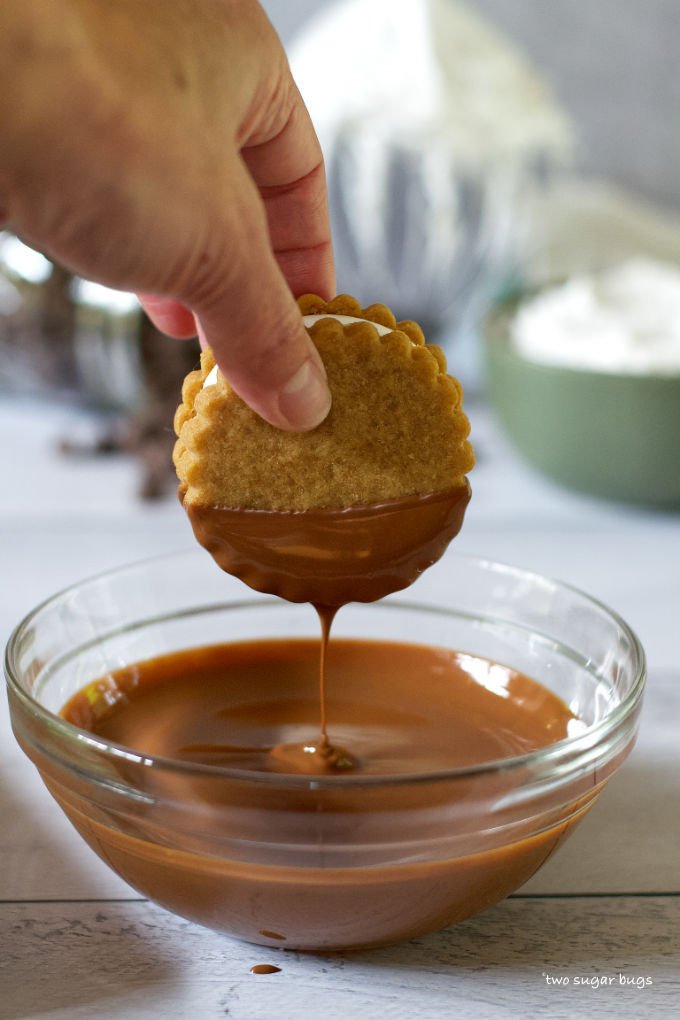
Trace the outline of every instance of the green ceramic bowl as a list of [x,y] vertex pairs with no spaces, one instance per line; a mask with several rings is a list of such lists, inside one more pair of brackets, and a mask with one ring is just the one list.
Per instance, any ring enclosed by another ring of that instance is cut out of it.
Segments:
[[487,317],[484,330],[486,377],[490,403],[512,441],[530,463],[559,483],[588,494],[626,502],[680,509],[680,375],[632,375],[561,367],[532,362],[515,351],[509,338],[510,325],[520,299],[515,297],[498,306]]

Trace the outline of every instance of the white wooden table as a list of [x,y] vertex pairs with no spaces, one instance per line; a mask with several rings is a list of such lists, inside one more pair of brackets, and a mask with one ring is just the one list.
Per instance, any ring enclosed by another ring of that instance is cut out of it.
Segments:
[[[245,945],[187,923],[139,898],[95,857],[72,830],[13,741],[4,704],[0,710],[0,1018],[82,1018],[209,1018],[298,1020],[306,1017],[414,1020],[465,1018],[679,1017],[680,1009],[680,516],[600,503],[558,489],[523,466],[481,406],[468,403],[479,462],[472,476],[473,498],[457,548],[530,568],[570,582],[611,605],[638,631],[648,655],[650,677],[637,749],[574,835],[528,885],[503,903],[454,928],[393,948],[355,954],[308,955]],[[18,618],[46,595],[87,575],[151,554],[193,545],[181,508],[172,497],[157,505],[143,505],[135,498],[136,466],[126,457],[66,461],[55,452],[58,439],[84,421],[74,410],[5,399],[0,401],[3,479],[0,497],[0,628],[4,640]],[[420,593],[440,595],[450,582],[446,558],[418,582]],[[253,976],[251,965],[275,962],[280,973]]]

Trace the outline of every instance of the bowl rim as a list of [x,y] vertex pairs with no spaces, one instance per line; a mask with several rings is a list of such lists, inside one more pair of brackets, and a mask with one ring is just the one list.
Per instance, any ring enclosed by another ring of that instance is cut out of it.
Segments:
[[[237,780],[277,787],[319,789],[355,788],[360,786],[385,787],[450,781],[526,769],[534,771],[538,766],[551,766],[548,773],[562,760],[571,761],[585,755],[616,731],[635,711],[642,699],[646,681],[646,658],[643,646],[632,627],[614,610],[605,603],[576,586],[537,572],[481,556],[456,552],[449,555],[493,573],[510,574],[537,583],[549,583],[602,611],[625,633],[630,643],[634,682],[626,697],[599,721],[578,734],[522,754],[454,768],[421,773],[310,775],[258,771],[182,761],[166,756],[146,754],[116,742],[102,739],[68,721],[44,706],[23,688],[15,668],[14,651],[24,629],[47,607],[83,587],[114,576],[182,558],[205,559],[203,549],[185,549],[142,558],[101,571],[68,585],[42,600],[17,623],[7,640],[4,657],[4,669],[7,688],[39,722],[61,738],[79,747],[144,766],[189,775]],[[259,608],[290,605],[279,597],[261,596],[205,603],[168,613],[154,614],[99,637],[109,637],[162,619],[170,620],[227,608]],[[458,609],[404,598],[399,594],[361,606],[370,613],[372,605],[391,610],[417,610],[461,619],[465,614]]]

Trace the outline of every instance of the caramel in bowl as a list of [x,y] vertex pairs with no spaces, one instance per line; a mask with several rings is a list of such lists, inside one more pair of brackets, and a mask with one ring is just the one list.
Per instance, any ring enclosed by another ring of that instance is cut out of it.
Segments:
[[[184,917],[251,942],[300,949],[356,948],[400,941],[459,921],[499,901],[529,878],[568,835],[627,756],[635,739],[644,683],[644,654],[633,632],[614,612],[569,587],[522,570],[453,554],[450,562],[455,584],[440,605],[426,606],[399,595],[385,601],[343,607],[333,628],[338,650],[366,642],[387,643],[390,668],[416,662],[409,679],[393,690],[390,672],[345,684],[337,672],[339,659],[329,645],[328,723],[330,736],[362,758],[361,733],[369,750],[385,738],[384,728],[405,726],[448,766],[403,756],[378,775],[357,768],[341,774],[309,775],[232,766],[223,759],[195,760],[197,740],[182,733],[182,744],[174,754],[122,744],[63,717],[64,705],[86,688],[104,709],[121,670],[131,677],[151,663],[224,642],[232,658],[243,642],[277,649],[281,642],[307,642],[311,665],[301,682],[264,675],[271,697],[249,681],[237,683],[226,701],[236,720],[270,720],[272,736],[285,743],[289,717],[298,717],[313,737],[319,722],[309,707],[299,714],[292,693],[304,687],[307,706],[318,705],[318,620],[310,607],[258,595],[230,598],[229,579],[201,549],[117,570],[77,585],[34,610],[12,633],[5,660],[13,731],[59,805],[92,848],[135,889]],[[425,667],[439,656],[444,666],[453,655],[501,713],[512,700],[519,708],[527,688],[504,683],[508,672],[531,678],[566,710],[566,727],[542,747],[487,753],[456,765],[457,739],[428,746],[428,725],[418,738],[418,714],[434,702],[454,715],[463,709],[453,686],[449,700],[441,673]],[[168,748],[168,718],[149,714],[150,725]],[[354,732],[345,703],[349,699],[360,727]]]

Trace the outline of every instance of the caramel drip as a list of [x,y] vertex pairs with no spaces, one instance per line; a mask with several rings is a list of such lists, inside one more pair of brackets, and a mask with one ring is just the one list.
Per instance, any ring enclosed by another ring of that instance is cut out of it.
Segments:
[[471,491],[467,479],[462,486],[436,493],[418,494],[369,505],[294,511],[199,506],[185,501],[186,489],[180,485],[179,494],[198,542],[207,549],[220,567],[257,590],[279,596],[291,602],[311,602],[318,611],[322,632],[319,675],[320,707],[320,738],[301,745],[284,743],[271,749],[281,768],[303,773],[327,773],[356,768],[358,763],[351,753],[329,742],[326,716],[325,663],[331,625],[337,609],[349,601],[371,602],[407,586],[442,555],[452,538],[459,532]]

